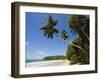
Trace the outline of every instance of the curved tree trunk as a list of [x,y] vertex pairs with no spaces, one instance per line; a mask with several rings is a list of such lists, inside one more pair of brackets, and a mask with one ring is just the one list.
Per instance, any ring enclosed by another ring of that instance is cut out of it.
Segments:
[[71,44],[79,49],[84,53],[87,58],[88,58],[88,57],[87,53],[89,52],[87,52],[81,47],[71,42]]
[[82,32],[88,40],[89,41],[90,40],[88,35],[82,30],[81,29]]

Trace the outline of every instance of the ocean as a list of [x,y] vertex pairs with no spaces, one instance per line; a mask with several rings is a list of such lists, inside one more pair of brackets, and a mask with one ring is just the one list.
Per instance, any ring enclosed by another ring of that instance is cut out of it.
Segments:
[[44,60],[27,60],[24,62],[29,63],[36,62],[40,62]]

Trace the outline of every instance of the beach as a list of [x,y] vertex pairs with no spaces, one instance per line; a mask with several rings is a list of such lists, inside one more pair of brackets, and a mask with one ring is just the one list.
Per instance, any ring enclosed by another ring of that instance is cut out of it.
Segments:
[[40,67],[53,66],[65,66],[70,65],[70,61],[66,59],[62,60],[56,60],[44,61],[36,62],[26,63],[26,67]]

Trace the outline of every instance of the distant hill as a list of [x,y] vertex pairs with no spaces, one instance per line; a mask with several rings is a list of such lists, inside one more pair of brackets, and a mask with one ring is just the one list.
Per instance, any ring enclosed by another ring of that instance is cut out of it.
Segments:
[[66,59],[66,56],[48,56],[43,59],[44,60],[57,60]]

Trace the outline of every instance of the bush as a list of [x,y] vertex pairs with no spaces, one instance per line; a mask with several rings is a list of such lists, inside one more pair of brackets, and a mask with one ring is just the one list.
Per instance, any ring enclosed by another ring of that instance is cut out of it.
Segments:
[[57,60],[66,59],[66,56],[48,56],[43,59],[44,60]]

